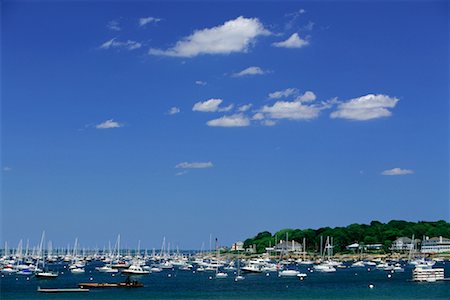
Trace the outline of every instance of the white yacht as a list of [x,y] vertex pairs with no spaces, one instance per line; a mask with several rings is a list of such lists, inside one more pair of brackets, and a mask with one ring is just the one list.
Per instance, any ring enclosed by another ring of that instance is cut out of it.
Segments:
[[323,272],[327,273],[336,272],[336,268],[331,265],[326,263],[321,263],[323,264],[315,265],[313,266],[314,270],[318,272]]
[[58,276],[59,275],[55,272],[45,271],[41,271],[43,272],[38,272],[34,275],[38,278],[46,278],[48,279],[53,278],[57,278]]
[[96,270],[103,273],[116,273],[120,270],[111,267],[111,266],[106,265],[101,267],[96,267]]
[[228,277],[228,274],[224,272],[217,272],[215,277],[217,278],[215,279],[223,279]]
[[123,275],[124,274],[128,274],[143,275],[150,274],[150,271],[147,271],[145,270],[141,267],[137,265],[132,265],[127,269],[122,270]]
[[444,268],[433,268],[430,266],[424,265],[416,267],[413,271],[413,281],[431,282],[435,282],[440,280],[444,280]]
[[76,274],[80,274],[85,273],[85,269],[84,268],[72,267],[74,268],[70,268],[71,273]]
[[364,267],[366,266],[364,262],[362,261],[359,261],[352,263],[351,267],[353,268]]
[[301,273],[300,272],[296,270],[295,270],[285,269],[287,270],[283,270],[278,273],[278,276],[281,277],[294,277]]

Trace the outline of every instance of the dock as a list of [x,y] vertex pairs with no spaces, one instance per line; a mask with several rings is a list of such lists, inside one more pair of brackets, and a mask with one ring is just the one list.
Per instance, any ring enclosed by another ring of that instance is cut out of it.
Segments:
[[132,282],[111,283],[79,283],[78,286],[80,289],[99,288],[136,288],[145,286],[142,283],[134,281],[130,281]]
[[42,288],[38,287],[37,290],[38,292],[47,293],[65,293],[82,292],[89,292],[89,289],[75,288]]

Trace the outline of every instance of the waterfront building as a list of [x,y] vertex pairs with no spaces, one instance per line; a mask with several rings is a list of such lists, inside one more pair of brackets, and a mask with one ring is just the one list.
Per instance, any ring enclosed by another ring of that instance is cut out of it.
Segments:
[[429,238],[427,237],[423,240],[421,250],[422,253],[437,253],[450,252],[450,239],[439,236],[441,237],[437,237]]
[[275,252],[302,252],[303,250],[302,245],[299,243],[293,240],[291,241],[287,241],[283,240],[275,246],[274,249]]
[[367,244],[363,247],[367,250],[379,250],[383,249],[383,245],[381,244]]
[[390,249],[393,251],[409,251],[414,248],[414,244],[416,244],[410,238],[406,237],[399,237],[393,242]]
[[233,244],[231,247],[231,251],[243,251],[244,249],[244,243],[242,241],[238,241],[234,243]]
[[346,248],[348,250],[356,251],[360,249],[360,244],[358,243],[352,243],[354,244],[347,245]]

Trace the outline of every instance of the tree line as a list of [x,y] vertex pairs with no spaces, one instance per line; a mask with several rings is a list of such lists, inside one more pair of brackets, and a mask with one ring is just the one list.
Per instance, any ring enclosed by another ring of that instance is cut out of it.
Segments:
[[281,240],[285,240],[287,235],[289,240],[293,240],[302,243],[304,238],[306,239],[306,247],[308,252],[318,252],[320,247],[320,236],[324,237],[328,236],[333,237],[334,252],[341,252],[345,251],[345,247],[353,243],[368,244],[382,244],[384,251],[388,252],[393,241],[400,237],[407,237],[412,238],[413,234],[416,239],[422,239],[423,236],[433,237],[440,236],[450,238],[450,223],[442,220],[434,222],[418,221],[420,222],[411,222],[399,220],[393,220],[387,223],[382,223],[378,221],[373,221],[369,224],[352,224],[345,227],[324,227],[317,229],[283,229],[273,234],[268,231],[259,232],[255,237],[246,239],[244,243],[244,248],[248,248],[255,245],[257,253],[265,252],[265,248],[276,245]]

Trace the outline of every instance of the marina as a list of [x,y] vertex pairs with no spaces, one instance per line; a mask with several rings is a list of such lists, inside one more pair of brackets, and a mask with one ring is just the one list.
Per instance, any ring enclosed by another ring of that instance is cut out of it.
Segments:
[[[123,267],[116,273],[101,272],[100,269],[111,261],[106,253],[86,253],[84,257],[79,256],[78,260],[84,263],[85,272],[80,274],[70,272],[70,262],[66,262],[63,256],[56,256],[51,263],[47,261],[49,271],[59,274],[57,278],[47,279],[32,275],[24,276],[12,271],[2,272],[0,281],[2,299],[48,299],[42,296],[48,294],[81,294],[90,290],[89,299],[192,299],[196,298],[207,299],[268,299],[325,298],[354,299],[377,299],[382,295],[388,294],[395,299],[431,298],[436,299],[447,299],[450,292],[450,283],[439,276],[450,273],[450,262],[444,258],[411,260],[401,259],[397,260],[372,257],[362,261],[344,259],[334,256],[329,260],[314,259],[312,264],[302,264],[300,259],[286,258],[281,260],[262,255],[250,257],[213,253],[178,252],[152,255],[144,252],[130,251],[131,255],[121,255],[114,258],[130,265],[138,265],[144,270],[149,270],[147,274],[128,274]],[[428,279],[414,280],[419,269],[434,270],[438,280],[432,280],[428,273]],[[333,272],[320,271],[323,268],[335,268]],[[395,267],[403,268],[403,272],[395,271]],[[167,268],[159,268],[163,264]],[[159,271],[152,272],[151,268]]]

